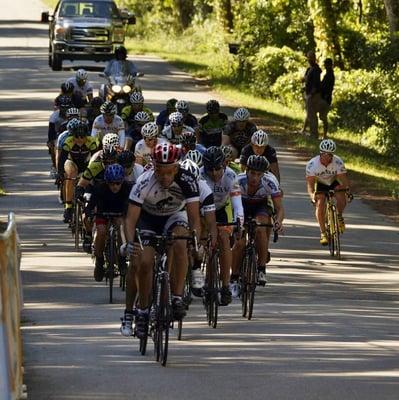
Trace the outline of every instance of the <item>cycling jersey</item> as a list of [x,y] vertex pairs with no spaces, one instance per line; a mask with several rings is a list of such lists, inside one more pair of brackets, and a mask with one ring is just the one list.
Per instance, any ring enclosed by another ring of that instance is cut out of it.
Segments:
[[96,138],[100,144],[105,134],[114,133],[118,134],[120,146],[123,147],[125,143],[125,127],[122,118],[115,114],[112,121],[109,125],[105,122],[103,113],[94,119],[91,136]]
[[137,181],[139,177],[143,174],[144,169],[142,165],[138,164],[135,164],[131,172],[128,176],[125,177],[125,181],[127,181],[130,185],[130,187],[134,185]]
[[142,110],[141,110],[134,112],[131,105],[128,105],[123,108],[121,112],[121,116],[123,120],[127,122],[129,125],[133,123],[134,122],[134,118],[137,113],[138,112],[142,111],[147,113],[150,117],[150,121],[154,121],[154,119],[153,112],[148,107],[144,106],[143,105]]
[[86,100],[87,96],[93,94],[93,88],[90,82],[86,81],[83,86],[79,86],[77,82],[76,77],[72,77],[67,80],[67,82],[72,83],[74,88],[73,93],[85,100]]
[[69,135],[69,131],[67,130],[63,132],[58,136],[57,141],[56,148],[60,150],[61,150],[64,144],[66,139]]
[[306,177],[315,177],[317,181],[328,186],[332,184],[335,180],[337,175],[344,174],[346,173],[346,169],[344,163],[340,157],[334,155],[330,163],[326,166],[322,165],[320,161],[320,154],[309,161],[306,166]]
[[276,177],[271,173],[266,173],[262,176],[258,187],[255,193],[251,194],[252,195],[248,194],[248,179],[246,173],[240,173],[238,176],[238,181],[240,186],[242,199],[243,204],[248,204],[267,203],[268,198],[275,198],[281,196],[281,190],[278,182]]
[[50,116],[49,120],[48,137],[48,141],[52,141],[56,140],[58,135],[61,131],[60,130],[63,123],[67,121],[66,117],[62,117],[60,116],[60,112],[59,110],[55,110]]
[[166,125],[168,126],[165,126],[163,130],[162,129],[161,137],[169,141],[169,142],[173,144],[177,144],[181,143],[181,141],[183,133],[188,132],[194,133],[194,129],[189,126],[183,124],[183,128],[180,134],[176,135],[173,131],[171,125]]
[[161,127],[159,128],[162,130],[168,120],[170,114],[169,110],[165,109],[166,110],[162,110],[158,115],[156,119],[156,124]]
[[134,63],[131,61],[127,60],[123,60],[111,59],[107,64],[104,70],[104,74],[107,76],[126,76],[130,74],[131,75],[136,76],[137,72],[138,72],[136,67]]
[[199,123],[203,129],[200,132],[200,143],[206,147],[215,146],[221,146],[223,128],[224,128],[227,122],[227,117],[225,113],[220,113],[216,119],[212,118],[207,114],[200,119]]
[[100,182],[104,180],[104,167],[101,157],[102,159],[102,150],[100,150],[92,156],[90,160],[88,165],[83,174],[83,178],[89,181],[93,180],[96,182]]
[[[270,145],[266,145],[264,151],[261,155],[265,157],[266,157],[270,164],[275,163],[277,163],[277,159],[276,150],[272,147]],[[250,156],[255,154],[254,152],[251,144],[248,144],[242,149],[240,159],[240,164],[246,165],[247,161]]]
[[222,134],[229,136],[231,143],[240,153],[243,147],[249,143],[253,133],[257,130],[256,125],[248,121],[245,126],[244,130],[238,130],[236,123],[236,121],[232,121],[227,124],[224,129]]
[[141,207],[147,213],[156,216],[169,216],[183,210],[186,204],[192,202],[199,201],[199,189],[198,184],[194,176],[190,172],[179,167],[179,170],[175,177],[174,181],[169,188],[163,188],[156,179],[154,170],[149,170],[140,176],[137,182],[134,186],[130,194],[129,201],[133,204]]
[[[193,115],[189,113],[183,117],[183,124],[193,129],[194,131],[198,126],[198,122],[197,118]],[[169,115],[165,123],[165,127],[168,126],[170,126]]]
[[[144,160],[144,164],[147,164],[151,162],[151,157],[153,150],[153,149],[146,145],[144,139],[142,139],[136,144],[134,153],[136,158],[141,158]],[[167,142],[165,139],[161,138],[157,138],[157,143],[155,144],[161,144]]]
[[211,212],[216,210],[213,193],[209,186],[208,185],[205,180],[201,179],[198,180],[199,189],[199,193],[200,211],[202,215],[207,212]]

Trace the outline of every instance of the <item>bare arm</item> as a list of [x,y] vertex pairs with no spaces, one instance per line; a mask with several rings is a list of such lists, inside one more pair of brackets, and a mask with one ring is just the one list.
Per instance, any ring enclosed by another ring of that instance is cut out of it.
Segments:
[[222,135],[222,145],[229,145],[231,144],[230,137],[227,135]]
[[282,202],[282,197],[276,197],[272,199],[275,211],[276,216],[276,220],[282,225],[282,223],[284,219],[284,208]]
[[198,242],[199,243],[201,231],[200,217],[199,208],[199,201],[194,201],[196,202],[191,202],[186,205],[188,219],[189,225],[191,230],[195,230]]
[[218,233],[216,221],[215,211],[209,211],[204,213],[204,216],[208,230],[211,235],[211,242],[213,247],[217,246],[216,245]]
[[138,220],[141,213],[141,208],[138,206],[133,204],[129,204],[127,215],[125,219],[125,229],[126,239],[128,243],[133,243],[135,238],[135,232]]
[[277,179],[279,183],[280,181],[280,175],[278,162],[274,162],[270,164],[270,172],[272,172],[275,176]]
[[306,178],[307,186],[307,191],[312,201],[314,200],[315,186],[315,177],[313,176]]
[[340,188],[347,189],[351,188],[350,187],[350,183],[348,177],[346,173],[342,174],[338,174],[336,177],[338,181],[340,184]]

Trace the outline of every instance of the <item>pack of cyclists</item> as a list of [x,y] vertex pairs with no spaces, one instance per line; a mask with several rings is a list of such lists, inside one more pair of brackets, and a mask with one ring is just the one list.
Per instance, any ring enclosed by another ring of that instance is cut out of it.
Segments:
[[[198,251],[188,248],[185,240],[175,240],[168,250],[168,268],[170,273],[173,317],[177,321],[185,317],[187,308],[182,296],[191,258],[191,283],[193,292],[201,296],[206,282],[199,254],[207,242],[209,252],[218,247],[220,271],[220,306],[226,306],[240,295],[239,271],[245,245],[244,232],[247,221],[255,219],[257,223],[269,225],[256,228],[257,282],[260,287],[266,285],[266,265],[270,262],[269,239],[272,231],[282,232],[284,217],[283,194],[276,150],[269,143],[269,134],[252,123],[249,111],[244,106],[237,109],[230,120],[221,110],[218,100],[209,100],[204,107],[205,115],[198,120],[191,112],[187,100],[171,99],[166,102],[166,107],[155,119],[152,110],[146,106],[143,92],[132,92],[129,103],[118,116],[116,104],[93,95],[93,89],[85,70],[78,70],[75,76],[63,83],[54,103],[54,110],[49,120],[48,143],[52,161],[51,173],[60,187],[60,197],[64,205],[63,222],[71,224],[73,203],[80,200],[84,205],[84,230],[83,249],[95,257],[94,278],[99,282],[104,279],[104,252],[107,219],[103,214],[115,213],[122,237],[121,259],[128,262],[126,277],[126,302],[120,330],[122,335],[142,337],[148,330],[155,249],[150,239],[138,242],[137,232],[153,235],[171,234],[182,236],[193,233],[201,245]],[[306,167],[307,191],[316,208],[316,216],[321,232],[320,244],[325,245],[326,241],[323,191],[337,188],[349,191],[349,183],[343,161],[334,154],[336,147],[332,140],[326,139],[320,143],[320,154],[309,161]],[[346,204],[345,194],[338,192],[336,198],[341,232],[346,226],[342,215]]]

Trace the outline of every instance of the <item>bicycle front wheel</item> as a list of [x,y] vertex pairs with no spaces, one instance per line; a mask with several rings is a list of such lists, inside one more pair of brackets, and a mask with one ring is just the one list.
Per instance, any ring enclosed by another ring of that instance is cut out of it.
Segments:
[[257,273],[256,256],[252,248],[249,255],[249,262],[247,270],[247,288],[246,293],[247,291],[248,313],[248,317],[247,315],[248,320],[251,320],[253,314],[253,310],[255,298],[255,294],[257,282]]
[[247,317],[248,305],[248,270],[250,266],[249,263],[249,254],[245,254],[243,262],[241,266],[240,274],[241,288],[241,293],[240,293],[242,308],[242,315],[244,318]]
[[218,261],[218,257],[217,253],[215,253],[209,266],[210,270],[207,288],[208,292],[207,297],[207,311],[208,325],[215,329],[217,326],[218,317],[219,295],[219,276]]

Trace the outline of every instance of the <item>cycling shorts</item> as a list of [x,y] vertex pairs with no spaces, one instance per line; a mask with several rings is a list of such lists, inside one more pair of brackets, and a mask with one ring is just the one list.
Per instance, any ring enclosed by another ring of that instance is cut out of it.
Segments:
[[272,216],[273,214],[273,208],[269,206],[266,204],[245,204],[243,201],[244,216],[245,220],[247,220],[251,218],[255,218],[257,216]]
[[336,180],[334,181],[333,181],[331,185],[327,185],[320,182],[316,181],[315,186],[315,192],[327,192],[331,190],[335,190],[336,187],[340,185],[340,183]]

